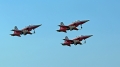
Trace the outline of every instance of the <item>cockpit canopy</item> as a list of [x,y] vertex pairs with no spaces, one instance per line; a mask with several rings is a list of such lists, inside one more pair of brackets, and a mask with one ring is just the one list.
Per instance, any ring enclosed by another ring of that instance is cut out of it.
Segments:
[[75,22],[80,22],[80,20],[76,20]]

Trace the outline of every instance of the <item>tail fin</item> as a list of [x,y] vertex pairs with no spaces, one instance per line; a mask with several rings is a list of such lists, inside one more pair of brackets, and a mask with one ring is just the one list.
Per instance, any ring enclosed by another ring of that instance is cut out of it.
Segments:
[[61,21],[60,25],[57,26],[64,26],[64,23],[62,22]]
[[15,26],[14,29],[10,30],[13,31],[18,30],[17,26]]
[[64,26],[64,24],[65,23],[61,22],[60,25]]
[[17,25],[16,27],[15,25],[14,30],[18,30]]
[[70,39],[66,36],[65,35],[65,39],[62,40],[68,40]]

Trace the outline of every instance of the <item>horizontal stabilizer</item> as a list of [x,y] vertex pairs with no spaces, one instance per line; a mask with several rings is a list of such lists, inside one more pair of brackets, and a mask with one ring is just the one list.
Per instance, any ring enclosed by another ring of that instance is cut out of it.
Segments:
[[14,34],[9,34],[12,36],[14,36]]
[[62,43],[60,43],[64,46],[66,44]]
[[60,32],[60,30],[55,30],[58,32]]
[[15,29],[11,30],[12,31],[21,32],[21,30],[13,30]]

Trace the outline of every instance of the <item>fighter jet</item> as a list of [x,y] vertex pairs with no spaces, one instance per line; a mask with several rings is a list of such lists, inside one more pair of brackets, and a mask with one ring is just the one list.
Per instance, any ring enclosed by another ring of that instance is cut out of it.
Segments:
[[42,25],[42,24],[38,25],[30,25],[26,27],[21,30],[18,29],[17,26],[13,27],[15,28],[10,31],[14,31],[14,33],[9,35],[13,36],[16,36],[21,37],[21,35],[34,34],[32,33],[29,31],[34,30],[34,33],[35,33],[35,29]]
[[63,45],[72,46],[69,44],[74,44],[75,45],[79,44],[82,45],[81,41],[84,40],[85,40],[84,44],[85,42],[86,44],[86,39],[92,36],[94,35],[82,35],[73,39],[69,39],[66,35],[65,38],[64,40],[63,38],[64,42],[65,43],[60,43]]
[[83,24],[89,21],[90,20],[85,20],[79,21],[81,20],[77,20],[75,21],[71,24],[67,26],[63,24],[65,23],[61,22],[60,25],[57,25],[61,28],[60,29],[56,31],[60,32],[64,32],[67,33],[67,30],[71,30],[69,31],[76,30],[80,30],[77,28],[80,24],[81,26],[81,30],[82,28],[82,24]]
[[71,48],[71,44],[77,45],[78,44],[82,45],[82,43],[78,40],[71,40],[66,36],[64,40],[63,38],[64,42],[65,43],[60,43],[64,46],[70,46]]

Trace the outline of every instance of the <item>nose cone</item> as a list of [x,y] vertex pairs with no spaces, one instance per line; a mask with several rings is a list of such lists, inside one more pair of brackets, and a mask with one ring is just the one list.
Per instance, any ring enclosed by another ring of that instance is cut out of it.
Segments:
[[83,22],[87,22],[91,20],[83,20]]
[[83,24],[91,20],[83,20],[78,22],[79,24]]
[[88,35],[85,37],[90,37],[94,35]]
[[33,25],[36,27],[38,27],[42,25],[42,24],[38,25]]
[[38,26],[38,27],[42,25],[42,24],[36,26]]

